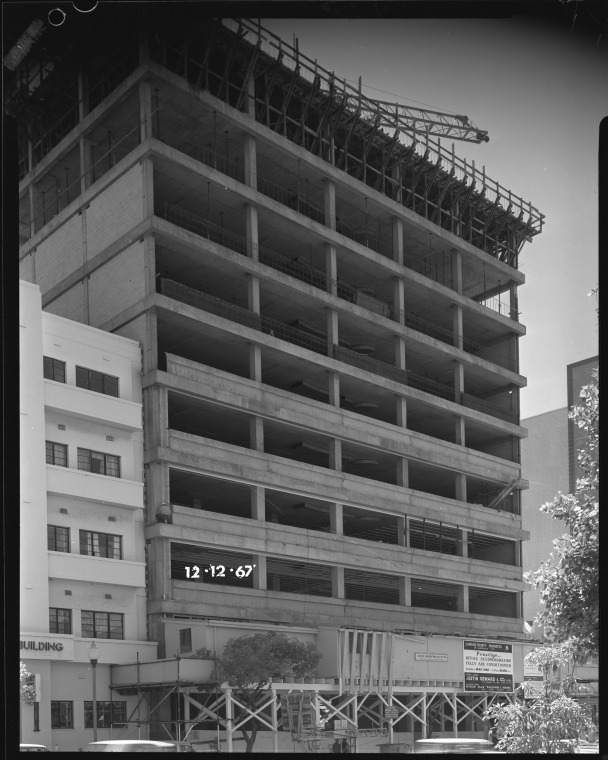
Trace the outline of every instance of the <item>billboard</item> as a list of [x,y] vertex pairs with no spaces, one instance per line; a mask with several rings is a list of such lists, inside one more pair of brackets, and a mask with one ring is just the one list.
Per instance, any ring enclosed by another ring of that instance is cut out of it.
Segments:
[[501,642],[479,641],[464,639],[463,644],[463,656],[464,684],[465,692],[498,692],[505,693],[514,691],[513,677],[513,645]]

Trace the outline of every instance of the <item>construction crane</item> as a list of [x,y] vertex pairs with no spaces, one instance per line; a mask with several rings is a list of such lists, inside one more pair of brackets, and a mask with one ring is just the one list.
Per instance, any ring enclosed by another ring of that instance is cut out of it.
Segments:
[[354,93],[351,87],[345,86],[342,93],[335,92],[335,81],[330,73],[330,91],[334,88],[334,95],[346,99],[345,110],[358,113],[359,117],[372,123],[379,129],[396,130],[405,132],[418,138],[438,137],[475,143],[489,142],[488,131],[479,129],[466,115],[458,115],[369,98],[362,93],[362,81],[360,76],[358,92]]

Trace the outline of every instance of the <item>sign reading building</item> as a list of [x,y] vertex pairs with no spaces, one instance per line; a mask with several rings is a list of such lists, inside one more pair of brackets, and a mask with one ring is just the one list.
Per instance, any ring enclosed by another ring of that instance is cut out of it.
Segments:
[[463,640],[463,663],[465,691],[474,692],[513,692],[513,648],[512,644],[483,641]]

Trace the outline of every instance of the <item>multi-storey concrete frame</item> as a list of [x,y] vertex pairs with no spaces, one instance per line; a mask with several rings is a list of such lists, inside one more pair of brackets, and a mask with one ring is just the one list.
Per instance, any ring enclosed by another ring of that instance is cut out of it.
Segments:
[[[160,638],[165,617],[248,619],[271,624],[314,624],[498,636],[521,636],[521,530],[518,490],[526,485],[520,473],[518,392],[526,380],[519,374],[517,340],[526,330],[517,319],[518,255],[523,242],[541,229],[541,214],[439,146],[407,146],[355,115],[345,114],[319,71],[312,83],[284,63],[285,47],[274,57],[223,24],[207,24],[194,45],[175,46],[176,28],[153,27],[150,34],[124,36],[107,79],[100,73],[109,57],[97,48],[90,64],[39,73],[43,88],[55,75],[76,86],[77,122],[62,138],[60,123],[30,141],[22,182],[21,276],[40,284],[45,309],[139,340],[143,346],[146,465],[149,634]],[[245,578],[188,577],[190,567],[254,567]]]

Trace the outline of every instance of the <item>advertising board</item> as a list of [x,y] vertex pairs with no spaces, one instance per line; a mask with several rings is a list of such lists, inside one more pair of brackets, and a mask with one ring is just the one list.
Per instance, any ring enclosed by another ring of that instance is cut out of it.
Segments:
[[479,641],[464,639],[463,644],[463,662],[465,691],[472,692],[497,692],[504,693],[513,692],[513,645],[501,642]]

